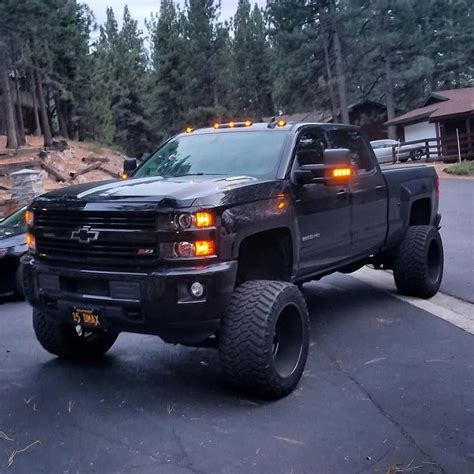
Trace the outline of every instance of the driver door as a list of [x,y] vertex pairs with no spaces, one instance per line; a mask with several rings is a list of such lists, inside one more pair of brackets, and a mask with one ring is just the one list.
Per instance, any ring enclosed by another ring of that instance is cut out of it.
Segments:
[[[350,230],[351,208],[350,190],[348,185],[329,186],[323,183],[297,184],[294,189],[295,202],[300,236],[300,256],[298,276],[309,275],[321,269],[326,269],[349,257],[350,253],[351,235]],[[325,149],[329,147],[326,133],[321,127],[313,126],[307,126],[300,132],[295,149],[294,167],[310,164],[323,164],[323,154]]]

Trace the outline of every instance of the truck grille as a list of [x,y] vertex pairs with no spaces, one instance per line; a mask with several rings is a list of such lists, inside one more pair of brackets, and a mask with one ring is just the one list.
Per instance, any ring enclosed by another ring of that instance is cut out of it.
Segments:
[[150,213],[131,212],[125,213],[116,211],[106,212],[82,211],[35,211],[34,233],[36,238],[37,254],[41,259],[67,261],[86,263],[115,263],[119,265],[141,265],[155,263],[158,257],[158,250],[156,230],[156,216]]

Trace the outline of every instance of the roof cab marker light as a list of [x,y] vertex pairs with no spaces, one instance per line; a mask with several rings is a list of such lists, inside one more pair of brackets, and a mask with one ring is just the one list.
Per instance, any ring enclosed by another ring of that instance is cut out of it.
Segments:
[[283,117],[278,117],[280,118],[274,117],[270,120],[266,128],[273,129],[277,127],[281,128],[285,127],[288,123]]
[[247,120],[243,122],[236,122],[232,121],[227,123],[214,123],[213,126],[214,129],[237,128],[250,127],[253,125],[253,121]]
[[187,128],[186,126],[185,132],[188,133],[188,134],[193,132],[194,130],[192,127],[188,126]]

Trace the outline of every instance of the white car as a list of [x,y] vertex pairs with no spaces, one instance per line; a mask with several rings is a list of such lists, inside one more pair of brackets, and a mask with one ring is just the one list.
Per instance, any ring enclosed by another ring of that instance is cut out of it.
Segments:
[[[398,141],[390,139],[383,140],[378,140],[370,142],[379,163],[390,163],[394,161],[406,162],[410,159],[417,161],[421,159],[424,156],[425,152],[424,148],[418,144],[410,144],[408,145],[400,144],[400,147]],[[393,149],[395,154],[395,161],[393,154]]]

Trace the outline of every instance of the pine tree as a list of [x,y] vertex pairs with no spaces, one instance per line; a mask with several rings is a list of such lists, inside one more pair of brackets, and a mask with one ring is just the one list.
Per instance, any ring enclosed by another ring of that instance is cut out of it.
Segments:
[[265,25],[261,11],[256,4],[252,11],[249,0],[240,0],[234,18],[233,65],[233,88],[234,106],[239,114],[256,119],[260,119],[264,116],[272,113],[270,63],[268,45],[266,39]]
[[126,153],[141,158],[148,150],[148,129],[145,115],[144,98],[145,89],[146,55],[141,34],[138,29],[137,22],[131,18],[129,10],[125,6],[123,18],[123,25],[118,35],[116,52],[117,56],[114,63],[116,80],[112,87],[111,105],[115,128],[114,138],[116,143],[123,147]]
[[186,82],[184,77],[185,55],[185,48],[182,27],[182,23],[179,18],[177,8],[173,0],[161,0],[159,16],[152,16],[151,21],[147,24],[150,34],[152,50],[151,49],[152,69],[149,85],[149,112],[151,127],[155,140],[160,141],[177,132],[183,127],[183,97]]
[[186,78],[184,103],[185,109],[204,108],[211,108],[219,105],[215,88],[217,72],[216,67],[216,50],[215,46],[216,32],[216,23],[218,12],[213,0],[190,0],[185,12],[184,25],[184,30],[186,41],[186,63],[184,73]]

